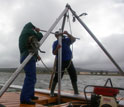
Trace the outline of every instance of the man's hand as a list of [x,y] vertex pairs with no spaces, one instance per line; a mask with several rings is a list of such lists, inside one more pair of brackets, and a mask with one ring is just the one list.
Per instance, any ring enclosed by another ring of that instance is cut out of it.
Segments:
[[62,46],[58,44],[56,48],[53,53],[55,55],[57,55],[58,51]]
[[63,34],[68,34],[68,32],[66,31],[64,31]]
[[65,34],[69,37],[67,38],[70,38],[72,43],[75,42],[76,38],[74,37],[66,31],[64,31],[63,34]]
[[41,58],[38,54],[37,59],[39,62],[41,59]]
[[35,30],[37,32],[41,31],[40,30],[40,29],[36,27]]
[[61,45],[57,45],[57,50],[62,47]]

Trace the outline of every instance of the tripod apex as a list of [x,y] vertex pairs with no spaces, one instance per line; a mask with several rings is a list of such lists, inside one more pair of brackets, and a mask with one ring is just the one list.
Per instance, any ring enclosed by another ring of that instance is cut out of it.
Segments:
[[67,2],[66,7],[70,8],[70,6]]

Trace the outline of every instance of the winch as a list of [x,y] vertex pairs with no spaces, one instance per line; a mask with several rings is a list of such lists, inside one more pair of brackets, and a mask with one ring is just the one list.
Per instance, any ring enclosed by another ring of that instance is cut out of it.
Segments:
[[107,87],[95,86],[94,89],[93,93],[91,95],[91,103],[92,107],[117,107],[118,103],[116,99],[116,95],[119,93],[119,89],[111,88]]
[[[111,79],[110,78],[108,79],[107,80],[104,86],[89,85],[87,85],[84,89],[84,93],[86,101],[87,101],[88,107],[118,107],[118,101],[116,97],[119,93],[119,90],[124,90],[123,88],[113,87]],[[89,88],[89,87],[93,88],[93,91],[92,92],[88,91],[87,92],[87,88]],[[91,100],[89,100],[87,96],[89,92],[90,94],[91,92]],[[107,86],[107,84],[109,81],[111,86]]]

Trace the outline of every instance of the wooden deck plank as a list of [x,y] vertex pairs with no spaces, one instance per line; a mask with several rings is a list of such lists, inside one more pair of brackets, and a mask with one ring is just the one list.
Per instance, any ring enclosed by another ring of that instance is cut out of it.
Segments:
[[47,107],[49,106],[44,106],[49,103],[56,102],[57,101],[57,97],[51,97],[47,94],[37,93],[34,94],[40,98],[34,102],[36,102],[36,105],[32,105],[20,104],[20,92],[6,92],[0,99],[0,104],[1,104],[7,107]]
[[[34,94],[40,98],[34,102],[36,102],[36,105],[32,105],[20,104],[20,92],[6,92],[0,99],[0,104],[2,104],[6,106],[7,107],[49,107],[44,105],[47,105],[45,104],[56,103],[57,101],[57,97],[50,97],[49,94],[44,94],[37,92]],[[59,106],[63,107],[69,103],[64,103],[66,104],[57,105],[57,104],[53,106],[57,107],[61,107]],[[66,99],[61,101],[67,102],[65,101],[67,98],[63,98]],[[72,100],[67,100],[67,101],[71,101]],[[75,101],[74,99],[73,101]]]
[[[50,97],[50,95],[48,94],[44,94],[40,92],[37,92],[34,94],[40,98],[37,100],[35,100],[36,104],[37,105],[32,105],[20,104],[20,92],[5,92],[3,96],[1,97],[0,98],[0,104],[2,104],[6,106],[7,107],[49,107],[45,105],[48,104],[57,102],[57,99],[58,101],[57,97]],[[72,101],[79,102],[79,101],[83,102],[83,99],[78,100],[80,99],[75,99],[68,97],[70,98],[64,97],[63,98],[62,96],[61,101],[63,104],[59,105],[54,105],[54,107],[64,107],[68,105],[69,103],[66,102],[74,102]],[[53,107],[52,105],[51,107]]]
[[42,105],[40,104],[32,105],[20,104],[20,92],[6,92],[0,99],[0,104],[5,105],[7,107],[42,107]]

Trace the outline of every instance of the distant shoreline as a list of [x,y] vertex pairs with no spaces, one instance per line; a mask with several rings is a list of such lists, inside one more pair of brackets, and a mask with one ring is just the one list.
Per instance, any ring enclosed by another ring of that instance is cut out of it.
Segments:
[[[104,75],[99,74],[95,75],[97,74],[92,74],[88,73],[90,74],[78,74],[76,75],[81,75],[92,76],[90,75],[95,76],[123,76],[119,74],[106,74],[108,75],[104,74]],[[51,72],[37,72],[37,74],[47,74],[51,75],[53,73]],[[14,73],[14,71],[0,71],[0,72],[7,73]],[[19,72],[22,73],[24,73],[24,71]],[[66,72],[64,75],[68,75]]]
[[[106,71],[98,70],[100,71],[96,70],[89,70],[78,68],[76,68],[77,74],[80,75],[86,75],[99,76],[122,76],[118,73],[120,72],[112,71]],[[51,67],[50,69],[49,67],[49,71],[45,68],[41,68],[37,67],[37,74],[51,74],[53,72]],[[17,68],[0,68],[0,72],[12,73],[16,71]],[[22,70],[21,73],[24,73],[24,70]],[[64,73],[67,74],[67,72]]]

